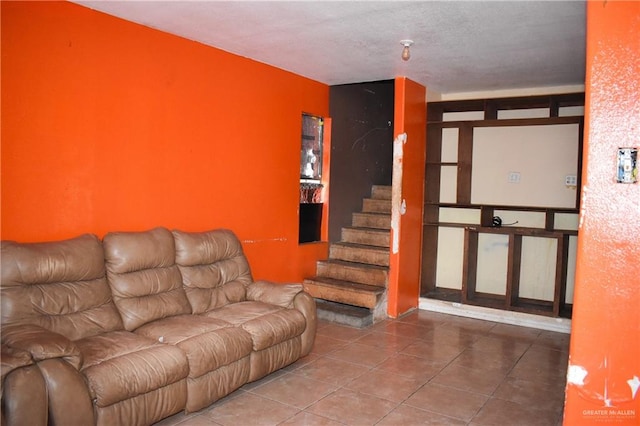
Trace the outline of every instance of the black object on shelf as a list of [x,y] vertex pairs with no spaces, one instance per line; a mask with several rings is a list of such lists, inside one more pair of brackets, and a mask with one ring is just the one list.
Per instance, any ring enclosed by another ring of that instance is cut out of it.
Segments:
[[321,233],[322,215],[323,203],[300,203],[299,224],[299,243],[313,242],[321,240]]

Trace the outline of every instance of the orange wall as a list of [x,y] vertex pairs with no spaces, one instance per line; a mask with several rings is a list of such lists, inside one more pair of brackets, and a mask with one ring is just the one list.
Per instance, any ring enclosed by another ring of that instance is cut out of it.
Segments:
[[143,230],[158,226],[192,231],[226,227],[234,230],[243,241],[256,278],[298,281],[305,275],[315,274],[315,259],[326,256],[327,244],[298,245],[298,186],[301,112],[328,116],[329,86],[263,64],[65,2],[2,2],[2,9],[2,114],[2,207],[1,230],[3,239],[38,241],[66,238],[87,232],[103,235],[109,231]]
[[587,63],[584,159],[581,210],[568,382],[564,425],[612,424],[640,425],[640,305],[640,184],[620,184],[615,182],[616,152],[619,147],[640,147],[640,2],[589,1],[587,5]]
[[403,77],[395,78],[394,138],[403,133],[407,133],[407,140],[403,147],[403,156],[402,161],[403,173],[401,197],[406,203],[406,213],[400,216],[398,253],[391,253],[390,261],[388,301],[388,315],[395,318],[418,306],[420,282],[423,225],[425,165],[426,155],[426,88]]

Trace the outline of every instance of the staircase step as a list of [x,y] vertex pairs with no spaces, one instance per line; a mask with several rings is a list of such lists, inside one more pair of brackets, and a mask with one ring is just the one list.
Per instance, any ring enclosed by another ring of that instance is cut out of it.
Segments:
[[375,286],[316,276],[312,278],[308,278],[303,281],[303,288],[313,297],[319,299],[372,309],[375,308],[380,296],[384,293],[385,289]]
[[391,186],[379,185],[373,185],[372,188],[372,198],[383,199],[387,199],[391,200],[392,187]]
[[389,230],[384,230],[372,228],[362,228],[344,227],[341,232],[341,241],[343,242],[374,246],[390,248],[390,234]]
[[317,317],[322,320],[358,328],[364,328],[373,324],[373,315],[372,311],[366,308],[358,307],[324,300],[320,299],[316,299]]
[[387,199],[365,198],[363,201],[363,206],[362,211],[365,212],[383,213],[390,214],[391,212],[391,200]]
[[329,248],[329,258],[331,259],[372,265],[389,266],[389,249],[365,245],[337,242],[339,243],[332,243]]
[[329,278],[353,282],[386,288],[388,280],[388,268],[380,266],[335,260],[324,260],[317,262],[317,270],[316,274],[321,277]]
[[391,229],[391,214],[376,213],[364,212],[360,212],[358,213],[352,213],[352,227],[360,227],[380,229],[384,229],[388,230]]

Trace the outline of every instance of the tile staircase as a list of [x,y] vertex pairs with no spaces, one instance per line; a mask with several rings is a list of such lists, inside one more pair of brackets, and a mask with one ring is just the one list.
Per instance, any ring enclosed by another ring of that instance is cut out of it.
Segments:
[[316,298],[319,318],[358,327],[365,327],[379,320],[386,318],[388,273],[390,244],[391,206],[391,186],[373,185],[370,198],[364,198],[362,212],[353,212],[352,217],[352,226],[341,229],[341,242],[332,243],[329,248],[329,259],[317,262],[316,276],[305,279],[303,283],[306,291]]

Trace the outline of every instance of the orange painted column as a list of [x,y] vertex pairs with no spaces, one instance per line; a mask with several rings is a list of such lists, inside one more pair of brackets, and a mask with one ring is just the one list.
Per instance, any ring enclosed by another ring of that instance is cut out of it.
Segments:
[[590,1],[587,5],[587,67],[583,185],[578,243],[576,279],[564,424],[569,426],[597,424],[640,425],[640,183],[617,183],[618,148],[634,147],[640,150],[640,2]]
[[399,135],[406,134],[406,140],[402,145],[402,154],[399,158],[394,151],[394,167],[401,166],[402,183],[394,182],[391,241],[392,247],[390,258],[388,297],[388,315],[394,318],[417,307],[419,298],[420,286],[424,199],[424,186],[426,147],[426,88],[403,77],[395,78],[394,135],[397,140]]

